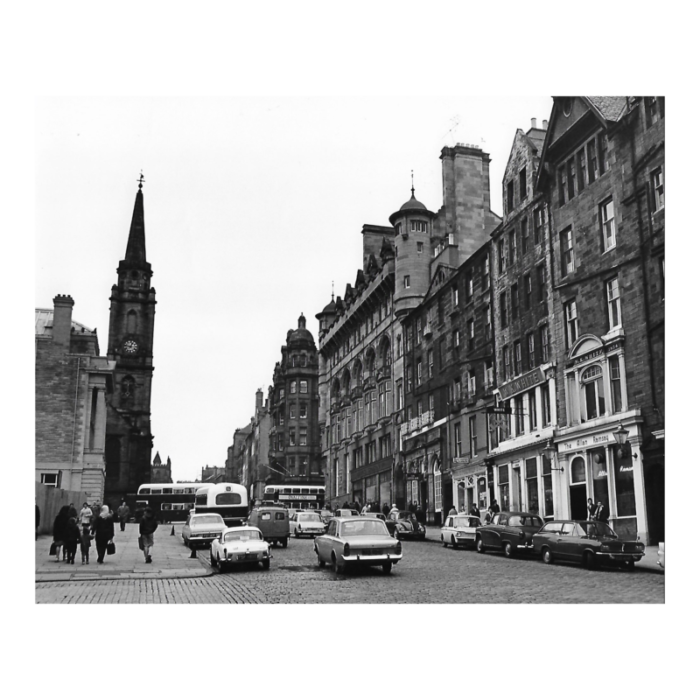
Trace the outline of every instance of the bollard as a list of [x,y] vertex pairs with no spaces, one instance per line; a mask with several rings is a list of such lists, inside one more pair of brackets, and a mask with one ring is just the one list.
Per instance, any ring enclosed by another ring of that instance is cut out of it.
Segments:
[[172,527],[170,535],[173,536],[175,535],[175,529],[173,524]]

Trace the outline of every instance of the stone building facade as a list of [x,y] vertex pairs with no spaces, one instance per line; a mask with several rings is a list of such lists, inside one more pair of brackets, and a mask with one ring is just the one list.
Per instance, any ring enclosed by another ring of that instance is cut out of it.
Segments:
[[58,295],[54,299],[54,309],[37,309],[35,313],[35,467],[36,481],[68,491],[85,492],[91,500],[103,502],[105,494],[105,444],[107,420],[107,402],[113,388],[114,363],[100,354],[96,331],[72,320],[73,299],[69,296]]
[[[543,149],[538,186],[549,202],[553,258],[553,305],[556,325],[553,334],[557,379],[557,428],[554,440],[560,473],[558,497],[562,516],[585,517],[587,497],[608,507],[612,526],[622,535],[637,534],[649,543],[664,538],[664,140],[664,101],[662,97],[556,97]],[[616,442],[621,436],[628,443],[621,449]]]
[[142,187],[140,183],[135,202],[125,257],[117,268],[118,282],[112,287],[107,357],[115,363],[114,389],[108,408],[106,450],[106,498],[118,503],[121,498],[133,498],[139,485],[148,482],[150,477],[153,440],[151,432],[151,386],[152,382],[155,304],[155,291],[151,285],[152,269],[146,258],[144,212]]

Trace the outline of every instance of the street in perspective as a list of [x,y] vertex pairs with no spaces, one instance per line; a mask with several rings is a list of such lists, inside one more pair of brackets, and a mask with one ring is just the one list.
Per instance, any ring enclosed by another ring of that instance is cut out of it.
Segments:
[[[76,255],[41,269],[42,305],[35,309],[35,415],[36,603],[664,603],[665,558],[665,99],[661,96],[558,96],[535,103],[547,119],[513,111],[483,121],[494,147],[459,141],[451,131],[417,176],[409,167],[392,191],[381,177],[356,190],[379,200],[336,200],[338,217],[377,216],[369,223],[354,217],[356,261],[338,256],[347,221],[328,237],[327,225],[305,204],[303,227],[290,228],[272,203],[282,190],[273,167],[245,182],[252,199],[223,189],[214,176],[208,209],[223,207],[217,236],[188,229],[189,214],[173,215],[173,232],[162,228],[169,202],[198,208],[166,173],[129,175],[118,197],[102,186],[125,225],[112,228],[110,244],[125,256],[104,262],[80,293],[61,287]],[[60,236],[41,232],[45,246],[60,237],[64,254],[81,231],[83,254],[95,243],[89,226],[73,215]],[[230,163],[250,156],[240,130],[222,119]],[[104,302],[100,324],[78,322],[77,315],[96,294]],[[310,253],[300,230],[307,226],[331,241]],[[303,177],[328,177],[345,166],[324,159]],[[180,118],[154,102],[152,123]],[[288,179],[296,207],[308,193],[301,182]],[[488,98],[470,98],[469,111],[494,109]],[[47,176],[48,203],[62,184]],[[343,277],[325,278],[340,257]],[[154,282],[165,277],[167,293],[157,295]],[[243,125],[247,112],[235,107],[233,120]],[[206,287],[191,271],[207,269]],[[221,263],[246,265],[236,275]],[[190,317],[197,332],[182,333]],[[107,329],[100,346],[96,326]]]

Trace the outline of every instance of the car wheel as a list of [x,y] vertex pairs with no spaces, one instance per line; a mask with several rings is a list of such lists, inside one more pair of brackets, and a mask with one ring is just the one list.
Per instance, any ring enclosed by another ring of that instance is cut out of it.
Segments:
[[298,529],[295,529],[294,532],[294,536],[295,538],[299,538],[299,533]]
[[511,542],[508,541],[504,543],[504,548],[503,546],[504,553],[507,558],[514,558],[515,556],[515,550]]
[[283,548],[287,548],[288,544],[288,538],[284,538],[282,541],[282,546]]
[[226,566],[226,565],[217,554],[217,566],[219,573],[224,573]]
[[317,557],[318,563],[319,568],[325,568],[326,564],[327,563],[323,560],[318,552],[315,553],[317,553]]
[[262,566],[263,570],[269,570],[270,568],[270,560],[269,558],[262,561]]
[[458,547],[454,535],[451,538],[451,544],[454,549],[457,549]]
[[622,563],[622,568],[627,571],[634,571],[635,567],[635,562],[632,560],[628,561],[626,561]]
[[542,559],[545,564],[552,564],[554,560],[551,551],[548,547],[543,547],[541,553]]
[[475,547],[477,552],[482,554],[485,553],[485,549],[482,538],[481,537],[477,537]]
[[392,562],[386,562],[382,564],[382,570],[384,574],[390,574],[392,569]]
[[441,538],[442,546],[445,548],[447,548],[448,545],[447,544],[444,540],[444,538],[441,534]]
[[332,555],[332,564],[334,573],[339,574],[343,573],[345,567],[343,563],[339,562],[334,553]]
[[213,553],[211,549],[210,550],[210,562],[212,567],[216,566],[215,565],[215,561]]
[[587,568],[592,570],[597,568],[597,564],[595,555],[592,551],[587,551],[584,555],[584,564]]

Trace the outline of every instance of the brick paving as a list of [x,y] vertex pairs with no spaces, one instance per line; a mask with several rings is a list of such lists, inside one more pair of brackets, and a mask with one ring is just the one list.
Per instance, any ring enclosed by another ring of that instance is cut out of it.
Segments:
[[[632,572],[602,569],[594,571],[566,564],[548,566],[535,559],[510,560],[499,554],[478,554],[474,551],[445,549],[435,540],[405,543],[403,560],[388,577],[377,568],[340,575],[317,566],[312,541],[292,539],[287,550],[274,546],[271,570],[245,568],[221,575],[169,576],[165,573],[153,578],[138,576],[109,578],[105,576],[98,580],[36,581],[36,603],[289,603],[619,603],[663,603],[665,599],[665,576],[643,569]],[[190,556],[180,539],[172,538],[163,548],[172,548],[172,560],[179,566],[176,543],[184,557]],[[193,560],[201,574],[211,574],[207,552],[200,552],[197,560]]]

